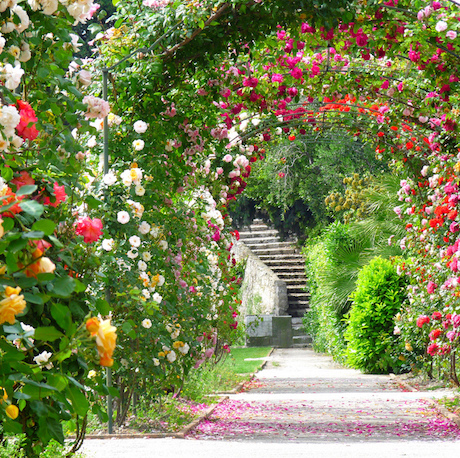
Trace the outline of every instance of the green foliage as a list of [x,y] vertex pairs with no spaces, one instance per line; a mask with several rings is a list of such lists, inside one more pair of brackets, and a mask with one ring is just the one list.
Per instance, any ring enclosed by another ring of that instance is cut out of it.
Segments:
[[304,134],[291,141],[278,138],[265,150],[265,160],[254,163],[245,193],[245,199],[235,202],[230,209],[234,221],[247,223],[248,215],[264,216],[269,218],[277,229],[285,236],[295,234],[301,239],[311,234],[331,221],[331,212],[325,206],[324,200],[332,191],[342,195],[344,191],[343,179],[350,173],[378,173],[386,169],[386,164],[375,159],[373,151],[366,145],[346,135],[338,136]]
[[[333,262],[324,240],[315,239],[310,241],[304,248],[303,251],[306,261],[306,271],[310,293],[310,307],[304,319],[304,324],[307,334],[312,337],[314,349],[319,352],[330,353],[338,362],[343,362],[344,358],[343,354],[345,349],[345,345],[343,337],[344,328],[343,323],[343,314],[338,312],[332,297],[330,285],[325,274],[333,268]],[[326,239],[331,238],[332,230],[327,234]],[[335,242],[329,240],[330,245]]]
[[394,359],[393,352],[397,339],[393,334],[395,315],[400,311],[402,304],[406,299],[406,277],[398,275],[395,267],[390,261],[380,258],[375,258],[361,270],[358,276],[355,292],[351,296],[353,304],[347,317],[348,326],[344,336],[348,343],[346,354],[348,364],[367,373],[386,373],[390,371],[398,371],[401,361]]

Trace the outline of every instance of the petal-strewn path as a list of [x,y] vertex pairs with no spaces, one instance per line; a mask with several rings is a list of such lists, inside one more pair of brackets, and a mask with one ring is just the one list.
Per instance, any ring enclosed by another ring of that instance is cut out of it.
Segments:
[[[249,391],[231,396],[217,408],[209,419],[203,422],[184,439],[129,439],[106,441],[87,441],[85,445],[89,457],[179,457],[192,458],[212,453],[215,457],[310,457],[430,457],[437,455],[458,454],[460,450],[460,430],[456,425],[438,414],[428,400],[446,395],[446,391],[426,392],[405,392],[388,376],[363,375],[356,371],[342,368],[334,364],[329,357],[318,355],[307,349],[279,349],[273,353],[265,369],[257,374],[256,380]],[[113,452],[109,452],[110,445],[115,445]]]

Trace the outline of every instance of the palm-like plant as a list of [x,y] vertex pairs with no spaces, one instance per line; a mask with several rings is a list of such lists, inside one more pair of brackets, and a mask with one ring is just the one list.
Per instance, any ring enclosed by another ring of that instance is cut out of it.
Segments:
[[401,255],[401,249],[398,244],[388,242],[392,235],[396,242],[403,237],[405,230],[404,226],[392,209],[398,204],[397,193],[399,186],[399,180],[396,176],[388,174],[376,179],[373,187],[368,189],[363,196],[367,203],[367,210],[365,218],[348,225],[348,237],[332,247],[328,247],[330,267],[321,273],[321,282],[324,287],[320,294],[328,302],[332,304],[337,313],[342,315],[347,312],[351,304],[349,297],[354,289],[357,276],[360,269],[369,263],[372,258],[379,256],[387,259],[391,257]]

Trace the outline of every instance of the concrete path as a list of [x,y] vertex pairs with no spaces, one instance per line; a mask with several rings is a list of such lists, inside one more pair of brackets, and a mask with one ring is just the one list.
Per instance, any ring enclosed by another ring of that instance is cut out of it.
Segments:
[[390,376],[365,375],[353,370],[342,368],[333,363],[330,357],[318,355],[307,349],[279,349],[274,352],[264,370],[258,373],[253,388],[249,391],[231,396],[217,408],[209,420],[203,422],[184,439],[130,439],[86,440],[83,449],[88,458],[145,458],[149,457],[168,458],[182,457],[192,458],[212,455],[219,458],[324,457],[354,458],[359,457],[385,458],[392,457],[428,457],[460,454],[460,431],[457,426],[438,414],[430,403],[431,399],[448,395],[449,391],[423,392],[403,392]]

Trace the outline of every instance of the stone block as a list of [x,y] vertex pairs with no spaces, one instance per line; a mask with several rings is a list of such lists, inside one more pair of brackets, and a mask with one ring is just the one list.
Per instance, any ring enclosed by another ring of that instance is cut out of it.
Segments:
[[264,346],[274,346],[280,348],[288,348],[292,346],[292,329],[291,316],[284,316],[262,315],[258,316],[252,315],[245,316],[246,332],[246,345],[251,347]]
[[273,316],[272,319],[272,345],[279,348],[288,348],[292,346],[292,327],[291,316]]

